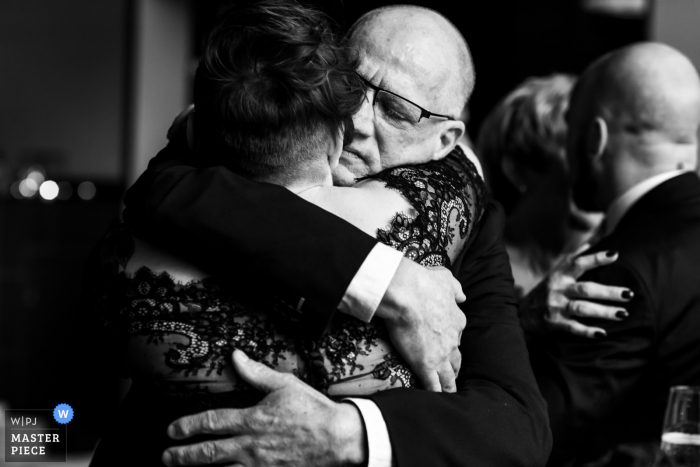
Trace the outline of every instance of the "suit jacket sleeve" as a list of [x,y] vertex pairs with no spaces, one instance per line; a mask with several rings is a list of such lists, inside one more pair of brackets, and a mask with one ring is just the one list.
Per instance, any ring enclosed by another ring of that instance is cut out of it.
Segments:
[[222,167],[200,168],[186,164],[187,146],[181,141],[173,141],[152,160],[148,169],[126,193],[124,220],[131,224],[137,236],[157,244],[200,266],[210,274],[253,286],[263,283],[264,291],[283,299],[295,314],[302,296],[304,300],[298,319],[311,335],[318,335],[326,328],[352,279],[377,241],[345,221],[302,199],[280,186],[249,181]]
[[631,394],[632,390],[644,376],[653,351],[655,327],[649,293],[641,277],[630,263],[621,258],[611,265],[593,270],[582,276],[579,280],[629,288],[635,292],[635,298],[623,306],[629,311],[629,317],[622,321],[580,320],[584,323],[604,327],[608,336],[598,341],[558,332],[536,337],[528,343],[535,373],[543,395],[548,403],[554,442],[550,465],[567,465],[582,455],[588,457],[595,453],[588,452],[595,447],[592,438],[599,438],[606,428],[606,421],[611,420],[614,412]]
[[411,389],[390,390],[369,396],[379,407],[386,422],[393,449],[393,456],[398,467],[434,466],[438,467],[511,465],[540,466],[545,464],[551,447],[551,440],[545,403],[539,391],[530,366],[523,333],[519,325],[509,261],[502,242],[504,217],[500,206],[492,202],[488,207],[478,231],[462,258],[454,263],[468,301],[462,306],[468,321],[461,343],[462,361],[457,394],[437,393]]

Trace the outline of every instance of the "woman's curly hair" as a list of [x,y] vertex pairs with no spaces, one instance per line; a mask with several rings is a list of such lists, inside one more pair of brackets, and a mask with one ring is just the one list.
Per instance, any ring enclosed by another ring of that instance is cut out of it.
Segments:
[[328,137],[344,130],[346,135],[353,135],[352,116],[358,111],[364,97],[363,84],[355,72],[358,62],[356,54],[338,39],[328,18],[322,12],[290,0],[265,0],[225,9],[221,12],[216,25],[206,39],[204,50],[195,78],[195,126],[206,165],[225,165],[234,171],[250,178],[263,179],[289,172],[318,156]]
[[516,165],[529,167],[540,172],[546,171],[554,161],[565,157],[566,134],[567,130],[565,119],[572,89],[576,81],[575,77],[563,74],[554,74],[546,77],[532,77],[527,79],[501,100],[491,111],[482,124],[477,141],[477,149],[479,156],[484,163],[487,181],[495,198],[504,205],[506,212],[510,211],[521,194],[511,184],[502,172],[502,160],[509,157]]

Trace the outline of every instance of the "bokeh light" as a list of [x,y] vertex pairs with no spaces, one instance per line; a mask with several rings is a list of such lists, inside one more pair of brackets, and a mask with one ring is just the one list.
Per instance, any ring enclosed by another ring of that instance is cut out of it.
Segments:
[[49,180],[42,183],[39,189],[40,196],[46,200],[53,200],[58,196],[59,192],[59,187],[57,183]]
[[84,200],[90,200],[95,197],[96,191],[96,187],[92,182],[86,181],[79,184],[77,191],[79,197]]
[[16,181],[11,185],[10,190],[10,192],[12,196],[16,199],[22,199],[23,197],[19,190],[20,181]]
[[22,180],[19,184],[18,188],[21,195],[27,198],[34,196],[38,190],[39,187],[35,180],[27,178],[27,179]]
[[45,180],[45,176],[44,175],[41,171],[36,169],[33,169],[27,174],[26,178],[27,180],[31,180],[35,183],[37,187],[40,187]]

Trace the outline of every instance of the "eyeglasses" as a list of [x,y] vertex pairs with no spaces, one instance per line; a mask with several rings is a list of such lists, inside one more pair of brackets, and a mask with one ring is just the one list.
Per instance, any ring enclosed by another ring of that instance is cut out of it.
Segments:
[[397,94],[374,85],[358,73],[358,75],[367,86],[375,91],[374,98],[372,104],[376,115],[394,126],[401,128],[416,124],[423,118],[441,117],[450,120],[456,120],[455,118],[445,115],[430,112],[411,101]]

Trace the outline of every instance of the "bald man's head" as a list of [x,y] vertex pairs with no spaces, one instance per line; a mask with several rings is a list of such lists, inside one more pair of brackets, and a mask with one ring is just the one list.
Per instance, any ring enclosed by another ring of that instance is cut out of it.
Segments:
[[436,104],[443,106],[443,110],[449,109],[450,114],[458,116],[464,107],[474,87],[475,76],[473,62],[466,42],[458,29],[446,18],[438,12],[422,7],[410,5],[393,5],[373,10],[365,14],[353,25],[348,34],[351,45],[358,47],[363,53],[371,53],[382,59],[400,61],[406,67],[412,67],[423,76],[427,88],[441,91],[435,93]]
[[700,80],[696,71],[689,59],[676,50],[666,45],[657,43],[643,43],[633,45],[613,52],[596,61],[582,76],[582,83],[576,89],[574,99],[579,94],[615,128],[610,129],[683,144],[696,142],[696,130],[700,120]]
[[[602,198],[608,199],[651,176],[680,168],[693,169],[697,161],[698,128],[700,124],[700,79],[690,60],[675,49],[663,44],[646,42],[632,45],[607,54],[592,64],[581,77],[573,93],[569,111],[569,155],[575,165],[582,166],[585,173],[587,163],[599,164],[599,183],[606,182],[606,186],[589,187],[589,191],[606,192]],[[588,178],[595,178],[591,172]]]
[[474,86],[474,70],[467,45],[460,33],[445,17],[429,9],[413,6],[392,6],[371,11],[358,20],[348,33],[350,45],[359,52],[358,73],[370,84],[367,88],[367,100],[353,118],[354,130],[352,142],[345,146],[338,168],[334,172],[334,183],[341,185],[353,184],[356,178],[400,165],[422,163],[443,158],[454,148],[465,129],[464,123],[458,119]]

